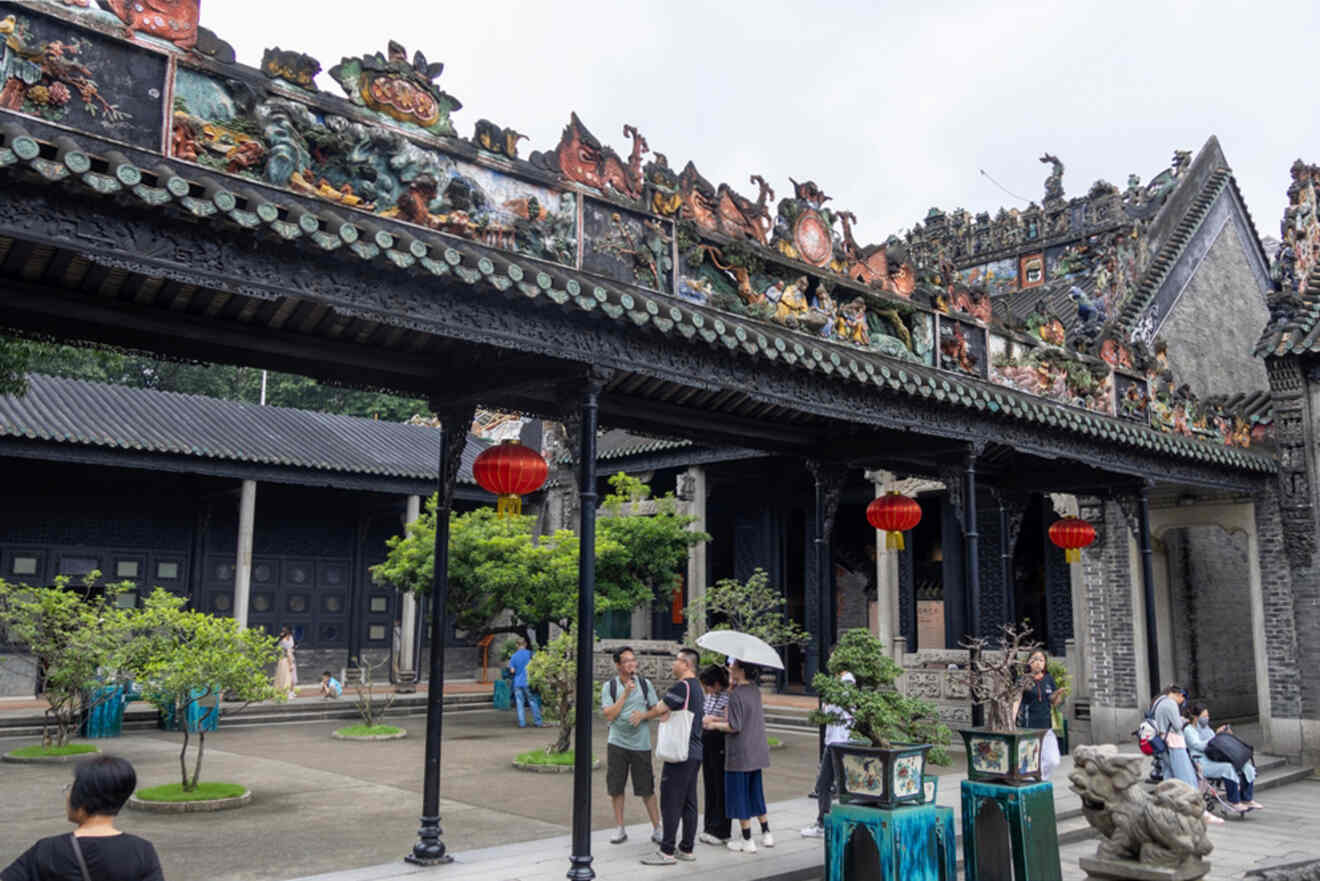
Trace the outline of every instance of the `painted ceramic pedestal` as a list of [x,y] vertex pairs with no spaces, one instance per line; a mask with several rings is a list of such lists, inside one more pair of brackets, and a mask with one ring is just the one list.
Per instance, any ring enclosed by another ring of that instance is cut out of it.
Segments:
[[121,736],[125,702],[124,690],[122,686],[108,686],[93,690],[90,695],[91,709],[87,711],[82,724],[82,736],[89,738],[105,738]]
[[886,748],[855,745],[835,744],[830,749],[835,768],[835,777],[841,803],[886,807],[921,803],[925,798],[923,782],[926,754],[931,746],[924,744],[904,744]]
[[838,804],[826,817],[825,827],[826,881],[956,881],[956,832],[952,808],[926,804],[894,808],[880,808],[854,804]]
[[1042,741],[1047,729],[1019,729],[1003,732],[982,728],[960,729],[965,744],[968,758],[968,780],[1014,784],[1037,782],[1041,781],[1041,763]]
[[1010,785],[966,780],[961,783],[964,870],[965,881],[1053,881],[1062,877],[1054,801],[1054,786],[1048,782],[1019,785]]

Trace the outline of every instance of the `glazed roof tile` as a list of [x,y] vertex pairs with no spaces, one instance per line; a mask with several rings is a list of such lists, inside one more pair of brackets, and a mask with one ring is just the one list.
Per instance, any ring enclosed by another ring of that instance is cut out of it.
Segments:
[[[32,374],[26,396],[0,396],[0,438],[14,438],[297,469],[383,477],[435,481],[439,436],[433,428],[339,415],[57,377]],[[471,435],[463,451],[458,482],[473,485],[472,464],[489,443]]]
[[1270,319],[1255,347],[1254,353],[1258,357],[1276,357],[1320,352],[1320,262],[1311,270],[1300,292],[1287,292],[1275,295],[1271,302]]
[[[911,363],[689,303],[665,294],[621,285],[527,257],[501,251],[445,234],[378,217],[347,220],[324,205],[260,185],[246,184],[241,195],[228,190],[220,179],[195,169],[164,163],[154,172],[145,172],[119,156],[106,160],[106,172],[84,171],[70,157],[85,155],[65,150],[63,161],[44,158],[42,143],[16,126],[6,126],[0,148],[0,174],[10,177],[22,173],[90,195],[123,199],[156,209],[176,210],[197,220],[239,228],[293,245],[299,239],[324,252],[337,251],[386,270],[423,272],[480,289],[486,288],[587,313],[691,342],[818,371],[842,381],[857,381],[925,397],[936,397],[964,407],[982,407],[992,389],[1005,415],[1014,419],[1059,424],[1062,405],[1047,404],[982,380]],[[1246,471],[1273,472],[1278,462],[1270,456],[1182,437],[1168,438],[1148,427],[1106,417],[1115,442],[1134,447],[1159,448],[1181,458],[1204,462],[1220,462]]]

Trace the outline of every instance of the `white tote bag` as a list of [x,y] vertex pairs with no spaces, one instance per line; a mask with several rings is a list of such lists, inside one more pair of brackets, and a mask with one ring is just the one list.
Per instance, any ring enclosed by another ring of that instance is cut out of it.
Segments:
[[688,760],[694,714],[686,708],[690,704],[691,690],[691,679],[684,681],[687,686],[687,696],[682,710],[670,710],[669,716],[659,725],[655,754],[662,761],[668,763],[680,763]]

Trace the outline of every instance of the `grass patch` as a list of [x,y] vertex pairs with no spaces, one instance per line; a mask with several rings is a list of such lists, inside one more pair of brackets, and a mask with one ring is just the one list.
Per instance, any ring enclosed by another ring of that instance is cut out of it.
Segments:
[[194,790],[185,793],[180,783],[167,784],[145,789],[139,789],[135,794],[139,800],[157,802],[171,802],[204,801],[238,797],[245,793],[247,788],[239,784],[229,783],[200,782]]
[[[523,753],[517,756],[515,761],[520,764],[541,765],[572,766],[574,762],[574,753],[570,751],[559,753],[548,753],[539,749]],[[593,755],[593,764],[596,759]]]
[[775,748],[781,747],[783,745],[783,741],[778,738],[770,735],[767,739],[768,746]]
[[76,743],[62,746],[51,746],[33,745],[13,750],[10,755],[21,758],[56,757],[84,754],[90,754],[98,752],[98,747],[90,744]]
[[370,726],[358,724],[338,729],[334,732],[340,736],[356,737],[389,735],[398,734],[401,730],[398,726],[386,725],[374,725]]

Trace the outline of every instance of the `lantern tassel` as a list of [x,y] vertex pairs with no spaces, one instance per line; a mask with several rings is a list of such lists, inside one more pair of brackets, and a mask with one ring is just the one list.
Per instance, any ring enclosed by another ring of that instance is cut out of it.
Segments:
[[1069,548],[1065,550],[1065,558],[1067,563],[1071,564],[1080,562],[1081,558],[1081,548]]
[[503,517],[521,515],[521,496],[517,495],[499,495],[497,499],[496,511],[498,516]]
[[905,550],[905,544],[903,532],[899,531],[888,531],[886,534],[886,550],[901,551]]

